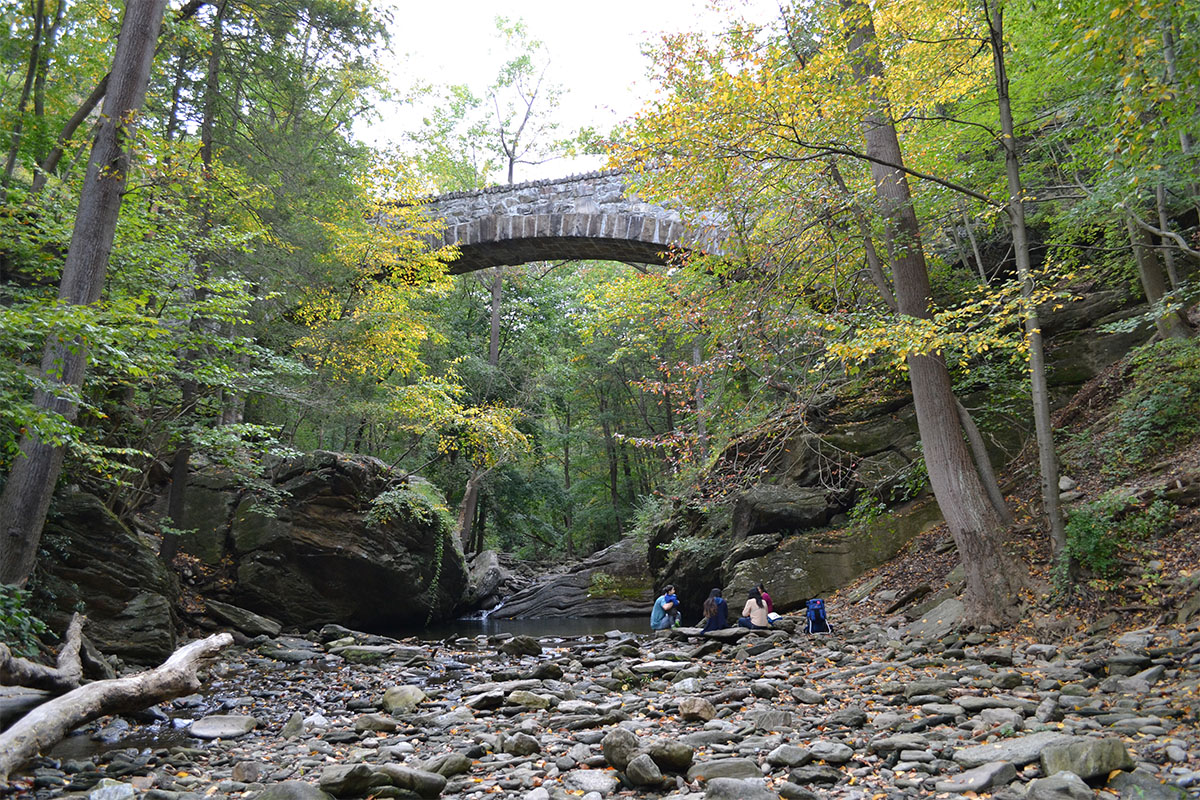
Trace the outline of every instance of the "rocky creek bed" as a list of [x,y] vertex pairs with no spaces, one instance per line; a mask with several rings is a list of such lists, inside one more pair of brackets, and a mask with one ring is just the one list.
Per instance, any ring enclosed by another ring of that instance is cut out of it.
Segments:
[[302,638],[261,636],[224,651],[210,669],[205,693],[175,700],[149,730],[163,737],[157,747],[122,747],[120,736],[144,736],[153,716],[99,719],[82,735],[119,741],[94,757],[41,758],[15,784],[20,795],[39,798],[86,797],[96,800],[198,800],[223,796],[279,800],[346,798],[678,798],[842,798],[854,800],[988,794],[1013,800],[1108,797],[1149,800],[1195,796],[1200,792],[1200,735],[1193,705],[1200,680],[1200,626],[1161,627],[1066,642],[1034,641],[1027,637],[957,633],[834,607],[835,632],[815,638],[797,630],[800,620],[786,616],[780,629],[753,632],[733,629],[703,636],[687,628],[651,635],[617,633],[564,639],[482,636],[436,642],[396,641],[329,627]]

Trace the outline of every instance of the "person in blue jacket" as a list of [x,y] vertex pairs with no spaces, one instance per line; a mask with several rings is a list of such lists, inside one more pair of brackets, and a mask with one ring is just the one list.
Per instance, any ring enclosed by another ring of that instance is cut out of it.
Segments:
[[673,585],[669,585],[664,588],[664,593],[657,598],[652,609],[650,621],[652,630],[664,630],[670,628],[679,617],[679,604]]
[[702,632],[727,628],[728,623],[728,608],[726,600],[722,596],[722,591],[718,588],[713,588],[703,605],[704,617],[701,621]]

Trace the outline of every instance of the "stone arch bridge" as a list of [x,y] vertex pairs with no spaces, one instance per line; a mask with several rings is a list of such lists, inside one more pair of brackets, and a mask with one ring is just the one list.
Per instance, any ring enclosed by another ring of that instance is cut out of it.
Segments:
[[669,251],[677,249],[719,254],[728,235],[715,215],[703,215],[699,223],[685,224],[678,209],[645,202],[628,189],[623,172],[601,171],[559,179],[538,181],[442,195],[424,201],[428,213],[446,221],[444,233],[426,241],[433,248],[455,244],[461,256],[449,266],[454,275],[496,266],[521,264],[536,261],[596,259],[648,264],[667,264]]

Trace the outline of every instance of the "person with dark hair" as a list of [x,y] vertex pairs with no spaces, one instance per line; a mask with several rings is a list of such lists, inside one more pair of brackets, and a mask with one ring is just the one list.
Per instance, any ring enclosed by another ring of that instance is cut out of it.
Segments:
[[764,585],[760,582],[756,588],[766,605],[767,613],[770,614],[774,612],[772,599],[765,589]]
[[669,585],[664,588],[664,593],[657,598],[652,609],[650,622],[652,630],[665,630],[671,627],[679,617],[679,602],[673,585]]
[[738,626],[754,629],[763,629],[771,627],[766,604],[757,589],[751,588],[748,593],[748,597],[738,622]]
[[727,628],[728,606],[726,601],[722,596],[721,588],[713,588],[703,605],[704,618],[699,623],[702,627],[702,632]]

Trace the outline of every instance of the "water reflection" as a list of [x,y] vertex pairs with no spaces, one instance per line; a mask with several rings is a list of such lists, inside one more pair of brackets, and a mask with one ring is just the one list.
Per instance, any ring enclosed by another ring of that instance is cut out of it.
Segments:
[[431,626],[418,634],[419,638],[426,640],[440,640],[448,637],[486,635],[505,633],[538,637],[568,637],[603,634],[612,630],[634,633],[650,633],[648,616],[633,616],[587,617],[523,619],[501,619],[490,616],[483,618],[462,618]]

